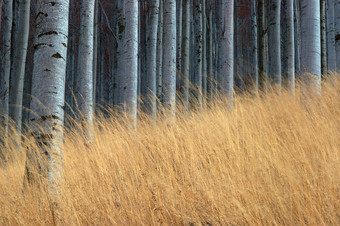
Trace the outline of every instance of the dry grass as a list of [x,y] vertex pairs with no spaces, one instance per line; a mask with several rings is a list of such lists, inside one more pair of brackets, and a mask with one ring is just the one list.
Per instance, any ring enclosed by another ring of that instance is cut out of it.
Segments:
[[[297,89],[295,99],[285,90],[279,97],[274,91],[261,98],[248,95],[236,97],[234,110],[230,112],[219,103],[187,117],[180,113],[175,124],[165,118],[160,119],[155,126],[150,119],[144,118],[139,122],[138,133],[127,128],[113,117],[99,119],[95,127],[95,139],[90,146],[86,146],[82,135],[74,131],[66,132],[64,151],[64,171],[63,192],[61,204],[63,225],[150,225],[169,224],[178,225],[199,224],[266,225],[270,224],[285,225],[340,225],[340,84],[339,79],[324,83],[322,98],[306,95],[302,88]],[[0,225],[44,225],[54,223],[49,200],[45,191],[41,189],[34,189],[23,195],[22,188],[24,161],[18,157],[15,161],[0,169]],[[30,141],[24,141],[24,147],[31,145]]]

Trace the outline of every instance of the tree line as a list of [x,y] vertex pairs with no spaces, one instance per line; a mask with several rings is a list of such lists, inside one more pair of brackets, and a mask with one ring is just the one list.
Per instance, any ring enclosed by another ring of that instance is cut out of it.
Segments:
[[65,114],[81,117],[86,125],[91,125],[95,114],[101,107],[116,106],[118,110],[128,114],[135,128],[138,111],[145,111],[155,119],[159,108],[167,109],[174,116],[177,104],[182,104],[185,110],[189,111],[193,105],[200,106],[212,99],[218,93],[226,97],[227,104],[232,107],[234,92],[243,92],[248,90],[265,91],[268,85],[287,88],[294,94],[296,77],[301,79],[319,94],[321,89],[321,76],[340,67],[340,4],[339,0],[140,0],[1,0],[1,49],[0,104],[2,133],[0,138],[4,143],[8,137],[10,120],[14,123],[16,133],[21,134],[23,122],[29,123],[32,136],[43,145],[48,143],[54,147],[48,153],[53,166],[62,155],[62,150],[57,141],[62,140]]

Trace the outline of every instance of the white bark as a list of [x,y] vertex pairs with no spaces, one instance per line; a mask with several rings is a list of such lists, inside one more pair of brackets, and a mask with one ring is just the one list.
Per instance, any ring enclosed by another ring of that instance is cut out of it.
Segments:
[[320,0],[320,6],[321,24],[321,73],[322,75],[326,75],[327,73],[327,53],[326,34],[326,0]]
[[[65,81],[68,32],[68,20],[69,0],[55,0],[52,2],[49,0],[39,0],[37,4],[36,19],[34,64],[32,82],[32,95],[30,121],[32,128],[32,135],[41,146],[48,157],[47,176],[49,184],[49,191],[52,196],[60,196],[59,181],[62,176],[62,146],[63,132],[64,110],[64,103]],[[44,148],[49,145],[51,148]]]
[[86,122],[84,126],[88,127],[92,127],[93,117],[93,44],[94,20],[95,0],[82,0],[81,4],[80,15],[79,45],[78,50],[77,74],[76,85],[76,90],[75,94],[79,113],[78,117],[83,119]]
[[162,80],[163,56],[163,0],[161,0],[159,6],[159,16],[157,34],[157,56],[156,63],[157,67],[156,74],[156,82],[157,88],[156,86],[157,94],[157,100],[158,98],[157,104],[159,105],[162,100]]
[[175,113],[176,95],[176,1],[172,0],[164,0],[163,12],[164,22],[163,27],[164,25],[163,32],[163,76],[162,80],[163,96],[163,103],[164,107],[170,110],[173,114]]
[[148,113],[152,114],[153,118],[155,118],[157,109],[156,103],[157,99],[156,95],[157,93],[156,78],[157,66],[156,62],[157,58],[157,32],[158,26],[159,4],[159,0],[150,0],[150,11],[148,27],[147,48],[146,47],[147,54],[146,59],[147,57],[147,69],[146,80],[145,84],[146,92],[145,91],[146,99],[146,109]]
[[306,81],[315,88],[318,93],[321,88],[321,41],[320,18],[320,0],[301,0],[301,64],[302,68],[301,68],[304,73],[304,77]]
[[286,10],[287,14],[286,18],[287,30],[286,28],[287,34],[287,43],[284,44],[287,58],[287,72],[286,70],[287,75],[288,89],[289,89],[291,93],[293,93],[295,88],[295,53],[294,38],[295,40],[294,31],[294,0],[285,0],[287,9]]
[[269,41],[268,45],[269,49],[269,75],[271,76],[271,80],[276,84],[280,85],[281,87],[281,45],[280,24],[281,2],[281,0],[270,0],[269,23],[269,31],[268,35]]
[[181,88],[182,100],[185,108],[185,112],[189,110],[189,86],[190,64],[190,0],[183,0],[183,4],[182,8],[183,12],[182,21],[182,49],[181,47],[182,52],[181,57],[182,55],[181,64],[181,72],[182,76],[181,81]]
[[137,112],[137,92],[138,70],[138,23],[139,19],[138,14],[138,0],[124,0],[125,8],[125,25],[123,41],[123,51],[122,55],[123,71],[121,71],[121,81],[120,94],[123,98],[123,103],[126,111],[129,115],[133,127],[136,128]]
[[327,55],[328,61],[327,63],[329,72],[330,71],[335,71],[336,69],[336,61],[335,42],[335,30],[334,16],[335,18],[334,9],[334,0],[328,0],[327,2],[328,6],[327,23]]
[[223,0],[222,3],[222,26],[222,31],[220,39],[221,51],[220,56],[221,54],[220,64],[221,62],[221,84],[222,94],[227,96],[230,105],[233,106],[233,92],[234,70],[234,12],[234,0]]

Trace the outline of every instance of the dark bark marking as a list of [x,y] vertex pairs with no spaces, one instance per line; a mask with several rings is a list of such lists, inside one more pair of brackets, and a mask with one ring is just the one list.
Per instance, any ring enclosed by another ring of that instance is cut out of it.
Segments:
[[36,17],[37,18],[41,15],[46,16],[44,17],[48,17],[48,14],[47,13],[39,12]]
[[339,41],[340,39],[340,34],[337,34],[335,37],[335,41]]
[[61,55],[61,54],[57,52],[58,53],[53,54],[52,57],[59,59],[64,59],[65,60]]
[[39,38],[46,35],[57,35],[59,34],[55,31],[48,31],[50,32],[46,32],[38,35]]

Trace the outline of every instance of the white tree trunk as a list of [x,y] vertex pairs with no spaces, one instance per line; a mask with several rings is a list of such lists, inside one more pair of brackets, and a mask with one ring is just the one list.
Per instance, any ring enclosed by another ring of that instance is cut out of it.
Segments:
[[321,25],[321,73],[322,75],[326,75],[327,73],[327,52],[326,33],[326,0],[320,0],[320,7]]
[[208,1],[207,4],[207,51],[206,50],[207,58],[207,96],[209,99],[212,95],[214,87],[213,64],[213,21],[212,2]]
[[295,84],[295,48],[294,39],[295,41],[294,32],[294,0],[285,0],[287,9],[286,8],[287,15],[286,19],[287,29],[286,28],[287,34],[287,43],[284,44],[287,58],[287,72],[286,70],[287,76],[288,88],[292,94],[293,92],[294,94]]
[[136,128],[137,112],[137,92],[138,70],[138,31],[139,33],[138,24],[139,19],[138,14],[138,0],[124,0],[125,8],[125,27],[123,41],[123,51],[122,55],[123,71],[121,71],[121,81],[120,94],[123,98],[123,103],[126,111],[129,115],[133,127]]
[[268,35],[269,41],[268,45],[269,49],[269,74],[273,82],[278,85],[281,86],[281,45],[280,24],[281,2],[281,0],[270,0],[269,23],[269,31]]
[[159,5],[159,16],[157,34],[157,58],[156,62],[157,66],[156,77],[156,82],[157,88],[156,86],[157,92],[157,104],[158,108],[162,100],[162,81],[163,57],[163,0],[161,0]]
[[4,18],[2,44],[2,54],[1,75],[0,98],[0,114],[1,120],[0,124],[4,129],[4,134],[2,134],[0,140],[6,141],[8,134],[8,125],[9,103],[9,82],[11,63],[11,36],[12,30],[13,8],[13,0],[4,0],[4,8],[5,6]]
[[315,88],[318,93],[321,88],[321,40],[320,17],[320,0],[301,0],[301,64],[302,68],[301,68],[304,73],[304,77],[306,81]]
[[336,60],[335,41],[335,34],[334,16],[335,18],[334,9],[334,0],[328,0],[327,2],[328,6],[327,23],[327,55],[328,61],[327,63],[329,72],[330,71],[335,71],[336,69]]
[[81,4],[80,17],[79,43],[78,52],[77,73],[76,86],[76,90],[75,92],[77,104],[78,109],[75,110],[80,112],[79,113],[78,117],[87,122],[83,125],[86,127],[91,127],[93,120],[93,44],[94,20],[95,0],[82,0]]
[[48,157],[47,176],[49,184],[48,190],[53,197],[59,197],[60,193],[59,181],[62,176],[62,142],[63,136],[64,104],[65,81],[68,34],[68,20],[69,0],[55,0],[52,2],[49,0],[39,0],[37,4],[36,17],[34,65],[33,69],[32,86],[32,95],[30,121],[32,129],[32,135],[41,146]]
[[183,12],[182,21],[182,49],[181,47],[182,52],[181,57],[182,55],[181,76],[181,88],[182,100],[184,105],[185,111],[189,111],[189,86],[190,64],[190,0],[183,0],[183,4],[182,8]]
[[157,66],[156,62],[157,58],[157,36],[159,8],[159,0],[151,0],[149,4],[150,4],[150,8],[148,28],[147,47],[146,49],[147,53],[147,72],[145,80],[146,90],[145,94],[146,102],[146,108],[147,112],[151,114],[155,120],[157,108],[156,103],[157,99],[156,95],[157,93],[156,78]]
[[176,97],[176,1],[172,0],[164,0],[164,4],[163,8],[164,12],[163,17],[164,17],[163,32],[163,76],[162,80],[163,96],[163,103],[164,107],[171,111],[174,115],[175,111]]
[[222,31],[220,39],[221,51],[220,55],[221,55],[220,61],[221,67],[221,84],[222,94],[227,96],[231,108],[233,104],[233,92],[234,70],[234,0],[222,0],[222,26]]
[[14,43],[11,43],[14,45],[13,60],[11,67],[11,72],[10,99],[9,101],[10,105],[9,110],[9,114],[12,119],[15,123],[17,127],[18,134],[21,134],[22,112],[23,88],[24,82],[25,66],[27,50],[29,30],[30,8],[30,0],[16,0],[17,10],[18,10],[14,16],[16,16],[16,24],[15,22],[16,29],[13,31],[15,32]]

